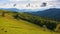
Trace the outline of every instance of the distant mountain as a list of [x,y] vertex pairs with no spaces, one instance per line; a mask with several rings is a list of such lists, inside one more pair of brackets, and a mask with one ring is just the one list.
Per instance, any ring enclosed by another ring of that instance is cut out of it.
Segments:
[[0,8],[0,10],[4,10],[13,11],[15,12],[20,10],[19,9],[13,8]]
[[35,12],[39,10],[39,9],[34,10],[30,9],[23,9],[11,8],[0,8],[0,10],[5,10],[17,12]]
[[59,20],[60,22],[60,9],[55,8],[51,8],[43,11],[32,12],[33,15],[42,16],[43,17],[52,18],[56,20]]

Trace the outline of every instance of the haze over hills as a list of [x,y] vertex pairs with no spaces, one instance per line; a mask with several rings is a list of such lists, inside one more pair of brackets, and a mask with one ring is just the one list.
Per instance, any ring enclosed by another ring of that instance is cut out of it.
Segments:
[[11,11],[22,12],[35,12],[40,10],[38,9],[33,9],[35,10],[31,9],[23,9],[11,8],[0,8],[0,10],[6,10]]

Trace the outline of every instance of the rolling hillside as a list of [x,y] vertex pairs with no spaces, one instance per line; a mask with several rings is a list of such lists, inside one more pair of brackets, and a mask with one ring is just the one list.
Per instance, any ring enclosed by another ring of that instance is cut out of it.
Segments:
[[34,15],[41,16],[46,18],[50,18],[55,20],[60,21],[60,9],[58,8],[52,8],[42,11],[33,12],[32,14]]
[[55,32],[54,32],[47,29],[46,30],[45,32],[43,27],[42,29],[41,27],[31,23],[20,19],[18,20],[13,18],[12,15],[14,14],[10,13],[6,13],[4,18],[3,16],[2,18],[1,14],[1,10],[0,13],[0,34],[60,34]]

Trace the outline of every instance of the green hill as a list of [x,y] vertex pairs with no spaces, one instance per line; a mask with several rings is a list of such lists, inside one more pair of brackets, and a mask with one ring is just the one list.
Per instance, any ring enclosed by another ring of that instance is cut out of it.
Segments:
[[21,19],[17,20],[12,17],[13,14],[11,13],[6,13],[4,18],[3,16],[2,18],[1,14],[1,10],[0,13],[0,34],[60,34],[55,32],[54,32],[47,29],[46,30],[45,32],[43,27],[42,29],[40,26],[39,26],[26,21],[22,20]]

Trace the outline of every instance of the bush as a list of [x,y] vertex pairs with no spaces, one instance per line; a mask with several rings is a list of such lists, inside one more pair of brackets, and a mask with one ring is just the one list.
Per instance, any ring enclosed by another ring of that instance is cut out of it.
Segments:
[[57,24],[56,23],[52,23],[48,22],[50,23],[46,23],[46,27],[51,30],[54,30],[56,28]]

